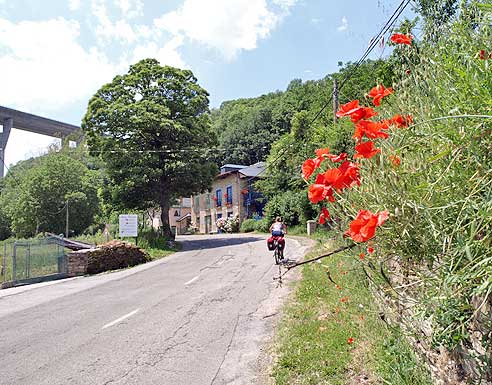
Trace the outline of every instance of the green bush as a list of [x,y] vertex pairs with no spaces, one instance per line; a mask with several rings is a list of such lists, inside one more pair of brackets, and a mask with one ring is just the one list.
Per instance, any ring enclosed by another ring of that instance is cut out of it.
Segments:
[[106,271],[130,267],[150,261],[149,255],[142,249],[129,243],[118,241],[111,241],[92,251],[88,251],[87,271],[88,274],[95,274]]
[[247,219],[243,221],[240,227],[240,231],[243,232],[251,232],[255,230],[256,230],[256,225],[258,221],[253,219]]
[[264,216],[268,223],[274,222],[276,217],[279,215],[287,226],[295,226],[301,224],[305,224],[307,220],[314,218],[316,215],[313,206],[309,201],[307,197],[306,191],[301,191],[297,192],[291,191],[287,191],[276,196],[269,200],[265,207]]
[[164,236],[158,231],[152,228],[147,228],[139,231],[139,245],[145,249],[149,248],[158,249],[165,249],[169,248],[169,239]]
[[269,232],[269,230],[271,223],[267,218],[263,218],[260,220],[256,221],[255,228],[256,231],[261,232]]

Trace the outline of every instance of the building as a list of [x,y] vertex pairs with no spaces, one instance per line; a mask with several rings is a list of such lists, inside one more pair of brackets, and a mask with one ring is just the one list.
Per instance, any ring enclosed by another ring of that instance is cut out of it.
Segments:
[[263,212],[264,203],[264,198],[257,192],[253,188],[253,184],[264,170],[266,165],[263,161],[250,166],[227,164],[221,167],[220,172],[216,177],[209,192],[193,196],[192,201],[191,219],[192,223],[200,233],[209,233],[217,232],[216,221],[220,218],[238,215],[240,223],[246,218],[261,217]]
[[[192,202],[191,198],[182,197],[182,198],[176,200],[175,204],[170,207],[169,212],[169,222],[172,232],[177,235],[183,234],[187,231],[191,224],[191,202]],[[152,219],[152,227],[158,229],[161,225],[160,210],[155,209],[149,214]]]

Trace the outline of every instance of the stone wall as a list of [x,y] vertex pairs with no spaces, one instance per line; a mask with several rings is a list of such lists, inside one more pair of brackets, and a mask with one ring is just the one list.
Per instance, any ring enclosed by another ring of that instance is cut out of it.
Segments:
[[72,277],[87,274],[87,270],[88,258],[89,253],[95,249],[89,249],[87,250],[83,250],[70,252],[67,256],[67,270],[69,276]]

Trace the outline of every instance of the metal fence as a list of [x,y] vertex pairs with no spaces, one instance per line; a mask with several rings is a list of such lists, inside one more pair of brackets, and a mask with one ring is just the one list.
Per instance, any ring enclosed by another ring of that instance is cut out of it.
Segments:
[[67,274],[67,265],[64,247],[58,244],[56,240],[51,238],[41,238],[43,239],[22,240],[9,242],[7,241],[0,246],[1,264],[1,278],[2,282],[10,282],[13,284],[38,282],[45,279],[51,278],[57,278]]

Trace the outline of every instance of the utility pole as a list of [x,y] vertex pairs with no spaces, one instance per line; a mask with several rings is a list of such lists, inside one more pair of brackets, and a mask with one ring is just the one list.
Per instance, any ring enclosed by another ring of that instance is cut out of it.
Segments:
[[337,119],[336,114],[338,110],[339,106],[339,102],[338,95],[339,92],[338,87],[338,83],[337,79],[334,79],[333,84],[333,99],[332,97],[333,103],[333,121],[335,125],[337,121]]
[[68,238],[69,238],[69,201],[67,198],[66,203],[66,222],[65,237]]

